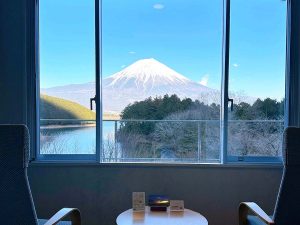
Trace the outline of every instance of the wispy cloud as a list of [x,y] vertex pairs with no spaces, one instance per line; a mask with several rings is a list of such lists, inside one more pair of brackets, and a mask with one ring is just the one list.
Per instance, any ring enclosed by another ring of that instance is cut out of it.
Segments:
[[157,10],[161,10],[165,8],[166,7],[162,4],[157,3],[153,5],[153,8]]
[[137,52],[133,51],[130,51],[127,53],[131,54],[135,54]]
[[234,62],[233,67],[237,68],[238,66],[239,68],[239,64],[235,63]]
[[205,74],[201,79],[199,82],[201,85],[207,86],[209,79],[209,74]]

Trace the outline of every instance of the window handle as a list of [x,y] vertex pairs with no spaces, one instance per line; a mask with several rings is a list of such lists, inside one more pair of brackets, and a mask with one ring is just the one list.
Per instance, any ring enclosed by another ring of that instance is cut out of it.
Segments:
[[96,95],[94,98],[90,98],[90,110],[93,110],[93,100],[96,104]]
[[233,100],[234,99],[229,98],[228,97],[228,102],[231,102],[231,111],[233,111],[233,105],[234,107]]

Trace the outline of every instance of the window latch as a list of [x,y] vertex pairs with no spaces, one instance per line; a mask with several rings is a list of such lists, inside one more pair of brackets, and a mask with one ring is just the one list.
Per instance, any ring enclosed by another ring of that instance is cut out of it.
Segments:
[[90,98],[90,110],[93,110],[93,100],[96,104],[96,96],[93,97],[95,98]]
[[233,110],[233,105],[234,107],[233,100],[234,99],[228,98],[228,102],[231,102],[231,108],[230,106],[231,110],[232,112]]

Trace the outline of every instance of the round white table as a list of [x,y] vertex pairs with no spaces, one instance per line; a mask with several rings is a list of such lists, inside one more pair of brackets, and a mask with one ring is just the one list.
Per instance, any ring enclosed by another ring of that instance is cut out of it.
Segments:
[[134,212],[130,209],[125,211],[118,216],[116,221],[118,225],[130,225],[134,224],[147,225],[208,225],[208,222],[205,217],[200,214],[192,210],[186,209],[182,212],[170,212],[169,209],[165,212],[156,212],[150,211],[150,207],[146,207],[145,212]]

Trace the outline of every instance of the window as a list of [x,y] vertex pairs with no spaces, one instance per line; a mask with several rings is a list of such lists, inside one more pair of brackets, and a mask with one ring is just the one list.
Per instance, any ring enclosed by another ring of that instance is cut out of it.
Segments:
[[246,161],[252,158],[256,160],[267,160],[271,157],[280,157],[281,153],[284,112],[285,80],[285,52],[286,2],[282,1],[259,1],[253,0],[247,1],[231,0],[230,34],[229,92],[229,98],[234,100],[233,110],[229,110],[228,121],[228,154],[229,158],[241,161]]
[[39,106],[40,124],[40,149],[38,155],[42,158],[49,159],[64,158],[95,159],[96,151],[96,110],[90,110],[90,98],[94,98],[96,87],[95,82],[96,78],[95,73],[95,8],[93,0],[75,1],[41,0],[39,3],[39,25],[40,63],[40,102]]
[[[218,163],[224,161],[275,161],[281,159],[280,144],[283,127],[284,78],[285,62],[285,20],[286,2],[263,1],[253,0],[245,2],[232,0],[230,8],[230,29],[223,24],[226,20],[226,0],[198,1],[199,0],[153,2],[136,0],[125,1],[117,0],[79,0],[73,1],[39,0],[39,93],[39,115],[40,137],[37,155],[39,159],[52,160],[68,159],[93,160],[104,162],[156,162],[179,163]],[[228,73],[222,73],[222,53],[228,51]],[[222,97],[228,92],[228,98],[233,99],[232,107],[222,107]],[[226,50],[226,46],[223,42],[224,32],[230,35],[230,48]]]

